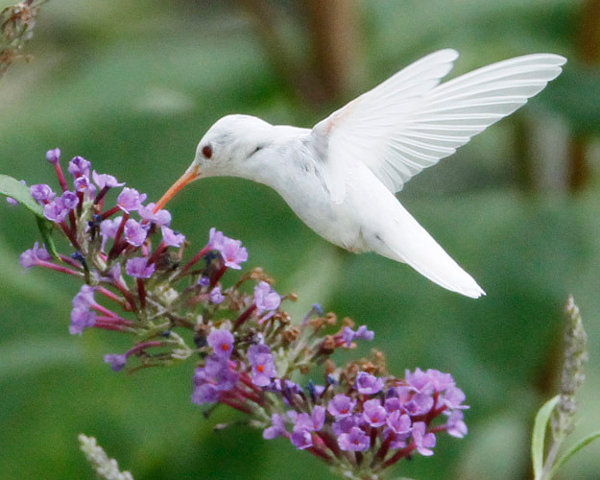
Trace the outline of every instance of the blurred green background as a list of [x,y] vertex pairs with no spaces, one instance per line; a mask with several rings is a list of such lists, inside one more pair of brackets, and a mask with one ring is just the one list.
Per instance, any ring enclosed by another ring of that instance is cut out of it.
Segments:
[[[416,458],[397,470],[398,475],[424,479],[530,479],[528,441],[534,413],[555,392],[561,351],[563,305],[571,292],[581,308],[589,336],[590,357],[575,436],[600,428],[600,321],[600,238],[598,174],[600,111],[600,8],[597,1],[557,0],[498,0],[260,1],[54,0],[44,6],[27,50],[35,59],[13,66],[0,81],[0,171],[32,183],[50,182],[54,175],[44,158],[47,149],[61,147],[64,160],[79,154],[90,160],[99,172],[109,173],[157,199],[191,162],[197,142],[214,121],[226,113],[249,113],[275,123],[310,126],[342,104],[424,54],[450,46],[462,52],[452,76],[504,58],[534,52],[555,52],[569,58],[564,74],[521,111],[483,133],[454,155],[411,181],[398,198],[488,293],[476,301],[445,291],[404,266],[371,254],[354,256],[329,245],[301,223],[279,197],[264,186],[237,179],[208,179],[191,185],[172,202],[173,225],[201,247],[212,225],[243,241],[250,253],[249,266],[261,266],[275,278],[278,291],[299,293],[300,301],[291,308],[300,315],[314,302],[370,326],[377,333],[373,345],[386,353],[390,369],[398,374],[418,366],[451,372],[467,394],[469,435],[461,441],[440,435],[434,457]],[[107,332],[88,331],[81,337],[71,337],[67,330],[72,297],[80,285],[51,271],[22,271],[17,256],[39,238],[32,218],[23,209],[0,206],[0,479],[94,478],[77,447],[77,433],[92,435],[138,479],[279,479],[330,478],[330,472],[315,459],[280,440],[266,442],[238,416],[219,408],[208,421],[190,401],[192,365],[142,371],[132,376],[113,373],[102,360],[103,354],[125,351],[129,341]],[[593,445],[573,459],[560,479],[597,479],[600,471],[599,445]],[[218,422],[233,422],[229,429],[212,432]]]

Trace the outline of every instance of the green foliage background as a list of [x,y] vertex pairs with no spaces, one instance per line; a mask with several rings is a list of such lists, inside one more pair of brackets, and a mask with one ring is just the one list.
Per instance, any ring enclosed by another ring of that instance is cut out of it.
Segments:
[[[596,72],[581,73],[572,57],[582,2],[571,0],[422,0],[363,2],[359,2],[361,38],[367,73],[359,91],[376,84],[412,60],[438,48],[453,47],[462,52],[456,73],[515,55],[543,51],[559,53],[571,59],[563,76],[515,116],[483,133],[455,155],[412,181],[399,196],[408,209],[485,289],[488,295],[476,302],[442,290],[404,266],[373,255],[353,256],[328,245],[300,222],[277,195],[263,186],[236,179],[208,179],[190,186],[170,206],[176,227],[198,246],[203,246],[212,225],[243,241],[250,253],[249,266],[261,266],[275,277],[279,292],[297,291],[301,301],[292,307],[299,316],[315,301],[376,331],[374,346],[386,353],[390,369],[401,375],[404,368],[429,367],[451,372],[467,394],[469,435],[463,441],[441,436],[433,458],[416,458],[397,473],[414,478],[499,479],[527,478],[529,436],[535,410],[554,393],[554,377],[560,357],[562,306],[572,292],[581,309],[590,338],[589,378],[581,393],[579,436],[598,428],[600,383],[599,337],[600,197],[593,172],[587,190],[573,197],[556,188],[529,194],[517,186],[518,167],[513,148],[515,121],[526,121],[541,133],[541,143],[552,141],[556,123],[577,131],[598,132],[600,114]],[[66,159],[78,154],[88,158],[99,172],[110,173],[156,199],[191,162],[198,139],[219,116],[237,111],[261,116],[271,122],[312,126],[330,107],[316,113],[288,98],[248,25],[234,3],[139,0],[135,2],[56,0],[44,6],[29,51],[36,56],[32,63],[13,67],[0,83],[0,171],[36,184],[48,181],[54,176],[44,157],[46,150],[60,146]],[[331,478],[325,466],[281,441],[266,442],[237,416],[219,408],[208,421],[190,401],[192,365],[143,371],[131,376],[113,373],[102,361],[102,354],[125,351],[129,342],[110,333],[89,331],[79,338],[67,334],[71,301],[80,285],[47,271],[21,272],[17,256],[39,238],[32,216],[24,209],[0,207],[0,479],[38,479],[92,478],[75,441],[79,431],[93,436],[138,479],[276,479]],[[598,479],[598,445],[577,456],[561,478]],[[214,433],[213,425],[231,421],[231,427]]]

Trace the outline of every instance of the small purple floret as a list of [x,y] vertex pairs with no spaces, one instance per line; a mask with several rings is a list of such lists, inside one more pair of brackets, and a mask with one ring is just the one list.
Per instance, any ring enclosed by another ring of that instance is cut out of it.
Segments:
[[117,372],[122,370],[125,366],[127,361],[127,356],[124,354],[108,354],[104,356],[104,361],[110,365],[113,371]]
[[454,410],[449,416],[447,422],[447,430],[448,434],[454,437],[459,438],[463,438],[468,432],[467,427],[463,420],[463,412],[460,410]]
[[117,198],[117,206],[122,210],[127,213],[140,209],[147,196],[146,194],[141,194],[136,190],[132,188],[124,187],[122,191]]
[[373,340],[374,336],[374,332],[367,329],[366,325],[362,325],[355,331],[349,327],[345,327],[343,330],[342,336],[348,347],[352,346],[351,345],[352,341],[359,339],[366,340]]
[[208,245],[213,249],[218,250],[222,257],[226,267],[234,269],[241,269],[241,263],[247,261],[248,255],[246,248],[241,246],[242,242],[225,236],[222,232],[217,231],[215,228],[211,228],[209,234],[209,241]]
[[386,422],[389,428],[396,434],[402,434],[400,435],[408,434],[411,430],[412,422],[410,416],[406,414],[402,414],[399,410],[395,410],[387,417]]
[[41,204],[45,204],[51,201],[55,198],[56,194],[52,190],[50,186],[46,184],[35,184],[30,187],[30,193],[33,198]]
[[343,418],[352,415],[354,408],[356,404],[356,400],[354,400],[347,396],[343,394],[337,394],[330,400],[328,404],[327,411],[337,419]]
[[47,261],[51,260],[51,256],[43,245],[39,246],[38,242],[35,242],[33,248],[27,250],[22,253],[19,260],[22,267],[28,269],[36,265],[40,261]]
[[71,312],[71,323],[69,327],[69,333],[73,335],[77,334],[81,335],[85,328],[90,328],[94,326],[96,321],[96,316],[95,312],[82,308],[74,308]]
[[357,427],[352,427],[349,433],[342,433],[338,438],[338,444],[341,450],[348,451],[367,451],[370,447],[370,440],[363,430]]
[[44,216],[49,220],[56,223],[62,223],[66,218],[70,211],[77,205],[79,201],[76,194],[67,190],[62,197],[57,197],[52,201],[44,205]]
[[92,173],[92,178],[95,184],[97,185],[99,189],[120,187],[125,185],[125,182],[119,183],[115,177],[111,175],[107,174],[99,174],[94,170]]
[[383,389],[384,383],[384,379],[376,377],[365,372],[362,371],[357,374],[356,378],[355,387],[359,393],[366,394],[375,394],[379,392]]
[[261,281],[254,287],[254,302],[256,306],[257,313],[261,315],[266,312],[270,312],[261,319],[265,320],[273,315],[275,310],[280,306],[281,298],[279,294],[275,291],[272,288],[267,282]]
[[154,211],[155,203],[149,203],[149,204],[140,208],[138,213],[142,219],[155,224],[159,226],[168,226],[171,221],[171,214],[166,210],[162,209],[155,213]]
[[212,304],[219,304],[223,302],[225,298],[221,291],[221,287],[219,286],[215,286],[211,291],[209,295],[209,298]]
[[131,245],[139,247],[143,244],[147,236],[147,231],[145,227],[133,219],[128,219],[125,224],[124,229],[124,236],[126,241]]
[[208,344],[213,350],[216,356],[227,359],[230,358],[233,350],[233,345],[234,339],[233,335],[229,330],[223,329],[214,330],[208,335],[207,340]]
[[312,440],[312,436],[310,432],[306,430],[294,430],[290,437],[291,443],[297,448],[302,450],[313,446]]
[[434,453],[432,449],[436,444],[436,438],[434,433],[426,433],[426,424],[423,422],[417,422],[413,424],[412,437],[415,444],[417,450],[421,455],[426,456],[430,456]]
[[76,156],[69,162],[68,169],[69,173],[75,178],[82,176],[88,177],[89,179],[90,169],[91,163],[87,160],[80,156]]
[[180,247],[185,240],[185,235],[179,233],[174,231],[166,226],[162,226],[161,229],[163,241],[167,246],[174,247]]
[[281,436],[287,436],[286,424],[283,416],[275,413],[271,415],[271,421],[272,425],[263,431],[263,438],[269,440]]
[[263,387],[268,386],[271,382],[271,378],[275,377],[277,374],[273,360],[273,357],[268,346],[261,344],[250,346],[247,353],[252,369],[252,381],[255,385]]
[[143,257],[135,257],[127,260],[126,265],[126,273],[131,276],[137,278],[147,278],[151,277],[155,270],[155,264],[147,265],[147,259]]
[[363,405],[363,415],[364,421],[373,427],[378,427],[384,425],[386,421],[387,413],[385,409],[381,404],[380,399],[370,399],[372,400],[365,401]]
[[59,162],[60,158],[61,152],[59,148],[58,148],[51,150],[47,151],[46,156],[47,160],[52,164],[56,164]]

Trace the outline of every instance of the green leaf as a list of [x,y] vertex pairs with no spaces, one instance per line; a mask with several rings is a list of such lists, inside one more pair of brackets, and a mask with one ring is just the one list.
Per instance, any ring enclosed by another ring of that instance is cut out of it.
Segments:
[[43,217],[36,217],[37,225],[47,250],[55,259],[59,259],[58,253],[54,242],[51,236],[53,229],[53,224],[49,221]]
[[585,437],[580,441],[569,449],[558,461],[556,461],[550,473],[550,478],[552,478],[559,468],[569,460],[573,455],[596,439],[600,437],[600,430]]
[[559,400],[559,396],[557,395],[542,406],[536,415],[534,424],[531,447],[531,451],[534,475],[535,480],[539,479],[543,471],[544,455],[544,444],[547,426],[553,411]]
[[26,207],[38,217],[43,218],[43,207],[33,199],[31,195],[28,187],[24,185],[14,178],[6,175],[0,175],[0,193],[1,193],[14,199]]

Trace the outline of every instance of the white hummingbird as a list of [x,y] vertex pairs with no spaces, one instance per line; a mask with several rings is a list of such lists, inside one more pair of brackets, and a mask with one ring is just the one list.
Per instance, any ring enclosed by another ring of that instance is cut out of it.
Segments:
[[443,49],[420,59],[333,113],[310,129],[290,126],[274,126],[254,116],[229,114],[215,122],[200,141],[192,164],[156,204],[155,210],[160,209],[176,192],[197,178],[215,176],[235,176],[265,184],[278,192],[303,222],[330,242],[353,252],[372,251],[394,260],[406,263],[432,281],[449,290],[474,298],[486,294],[476,281],[457,264],[399,202],[395,195],[411,177],[453,153],[473,136],[517,109],[559,75],[566,58],[552,54],[532,54],[495,63],[441,84],[441,80],[451,69],[459,53],[451,49]]

